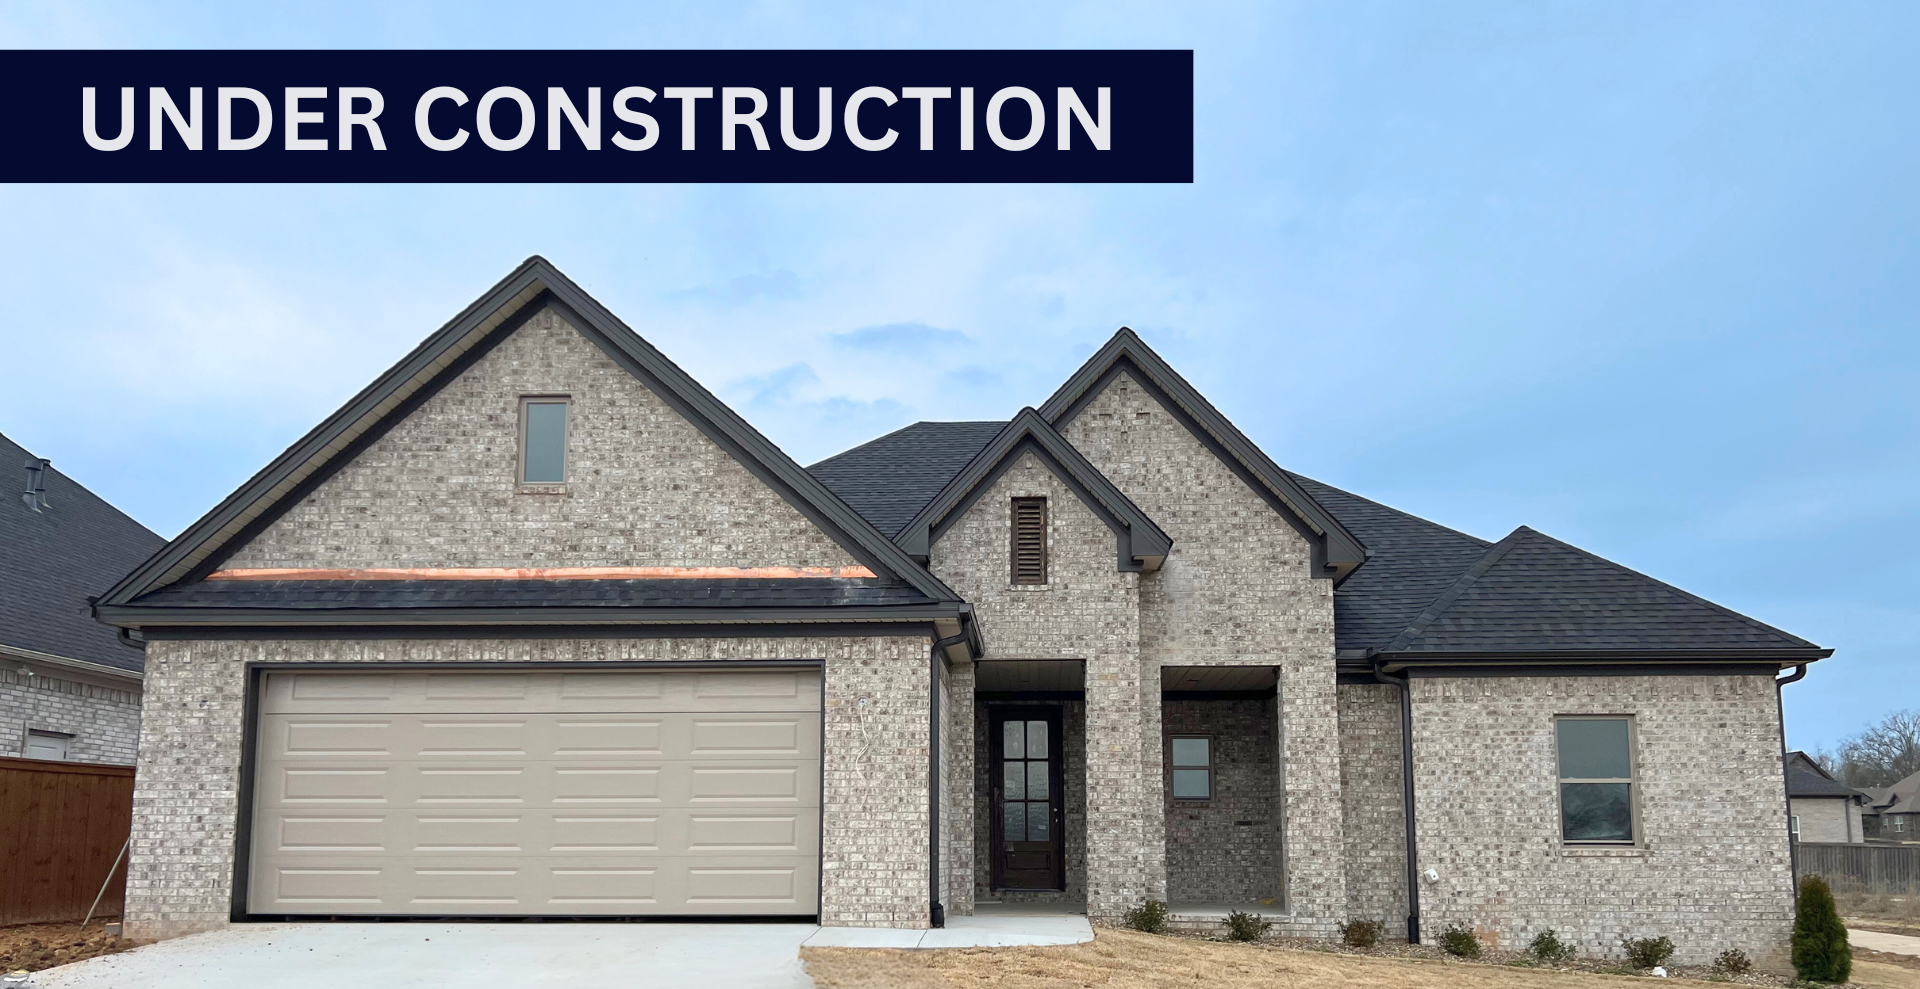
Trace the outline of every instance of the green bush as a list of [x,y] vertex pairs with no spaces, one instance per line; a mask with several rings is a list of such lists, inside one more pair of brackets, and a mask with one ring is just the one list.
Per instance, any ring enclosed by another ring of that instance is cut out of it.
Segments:
[[1384,930],[1384,925],[1381,921],[1365,920],[1353,920],[1341,925],[1340,929],[1343,942],[1350,947],[1363,948],[1371,948],[1377,944]]
[[1808,876],[1801,883],[1797,912],[1792,937],[1792,961],[1799,977],[1808,982],[1845,983],[1851,976],[1851,954],[1847,933],[1835,905],[1831,891],[1826,882],[1818,876]]
[[1135,930],[1153,934],[1161,934],[1166,931],[1169,914],[1168,905],[1163,901],[1149,899],[1139,906],[1128,911],[1124,919],[1127,926]]
[[1663,936],[1652,938],[1622,938],[1622,946],[1631,965],[1636,969],[1645,970],[1664,964],[1674,954],[1674,944],[1667,938]]
[[1713,971],[1717,974],[1725,976],[1732,976],[1745,974],[1751,970],[1751,961],[1745,953],[1738,949],[1727,949],[1718,955],[1713,964]]
[[1468,959],[1477,959],[1481,957],[1482,951],[1478,938],[1471,930],[1461,926],[1455,925],[1450,927],[1441,935],[1440,945],[1447,954]]
[[1271,929],[1272,923],[1264,919],[1260,915],[1236,910],[1230,912],[1226,920],[1229,934],[1232,940],[1246,942],[1256,941],[1265,936]]
[[1529,954],[1537,961],[1543,964],[1557,964],[1573,958],[1575,951],[1574,947],[1559,939],[1555,930],[1546,929],[1535,936],[1529,944]]

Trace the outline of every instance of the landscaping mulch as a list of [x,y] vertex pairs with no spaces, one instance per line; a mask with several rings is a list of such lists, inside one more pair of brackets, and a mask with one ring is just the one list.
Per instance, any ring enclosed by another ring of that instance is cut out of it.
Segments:
[[93,957],[117,953],[136,947],[135,942],[122,937],[107,935],[104,924],[96,920],[82,932],[78,922],[21,925],[0,928],[0,972],[20,970],[37,971]]

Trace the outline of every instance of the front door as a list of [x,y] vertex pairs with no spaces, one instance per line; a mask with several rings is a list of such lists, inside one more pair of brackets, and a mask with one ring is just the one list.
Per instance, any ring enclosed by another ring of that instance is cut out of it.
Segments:
[[994,708],[991,719],[990,756],[993,813],[992,884],[997,889],[1038,890],[1064,890],[1061,731],[1060,708]]

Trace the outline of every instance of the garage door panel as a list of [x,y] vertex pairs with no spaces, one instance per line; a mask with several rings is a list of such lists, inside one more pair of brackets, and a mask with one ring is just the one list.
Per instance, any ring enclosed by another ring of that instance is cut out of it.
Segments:
[[250,909],[262,914],[525,915],[717,915],[813,913],[817,896],[820,792],[818,673],[542,672],[479,677],[472,685],[412,673],[270,675],[260,720]]

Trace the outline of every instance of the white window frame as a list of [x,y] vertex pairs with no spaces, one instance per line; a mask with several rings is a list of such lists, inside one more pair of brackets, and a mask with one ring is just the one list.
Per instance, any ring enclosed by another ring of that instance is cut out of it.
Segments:
[[[1630,714],[1560,714],[1553,717],[1553,757],[1555,773],[1555,827],[1564,848],[1618,848],[1643,847],[1645,838],[1641,808],[1640,763],[1638,756],[1637,718]],[[1625,778],[1580,778],[1560,776],[1559,725],[1562,721],[1580,721],[1625,721],[1627,725],[1627,749],[1629,776]],[[1588,784],[1592,783],[1623,783],[1628,785],[1631,839],[1626,841],[1610,840],[1568,839],[1565,832],[1565,819],[1562,804],[1562,784]]]
[[1789,821],[1790,839],[1795,842],[1801,841],[1801,820],[1799,815],[1790,815]]

